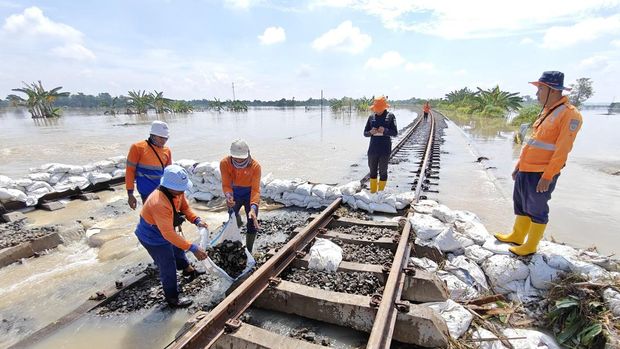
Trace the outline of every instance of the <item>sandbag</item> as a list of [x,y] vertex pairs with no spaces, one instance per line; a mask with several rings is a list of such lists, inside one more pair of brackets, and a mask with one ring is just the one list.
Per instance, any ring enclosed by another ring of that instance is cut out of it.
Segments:
[[112,161],[115,165],[118,164],[122,163],[126,163],[126,157],[122,155],[118,155],[120,156],[116,156],[108,158],[107,160]]
[[452,252],[458,254],[463,254],[465,248],[474,244],[473,240],[469,239],[464,235],[458,232],[452,228],[448,228],[443,231],[438,235],[434,239],[434,241],[442,252]]
[[25,191],[30,192],[43,188],[47,189],[47,192],[51,192],[53,191],[53,187],[46,182],[42,181],[34,181],[30,186],[25,189],[27,190]]
[[0,201],[4,202],[15,201],[26,202],[27,199],[27,195],[23,192],[19,190],[15,189],[4,188],[0,188]]
[[457,339],[461,337],[468,329],[474,316],[467,310],[464,307],[450,299],[446,300],[448,301],[442,302],[425,303],[424,305],[438,312],[445,321],[449,332],[452,338]]
[[21,178],[14,181],[15,186],[19,186],[25,188],[30,186],[34,183],[33,182],[31,179],[27,178]]
[[530,349],[534,348],[539,349],[560,349],[560,347],[551,336],[538,331],[522,329],[516,329],[508,328],[502,330],[503,335],[508,338],[512,338],[527,337],[524,339],[513,339],[509,341],[512,345],[514,349]]
[[465,248],[464,255],[468,258],[479,264],[480,264],[485,260],[491,256],[494,255],[492,252],[477,245],[473,245]]
[[495,255],[490,257],[483,262],[482,267],[490,282],[494,288],[501,287],[505,288],[510,282],[524,280],[528,277],[530,272],[528,267],[520,260],[506,255]]
[[397,212],[396,207],[392,206],[387,203],[375,203],[373,202],[369,204],[369,207],[372,212],[380,212],[396,214]]
[[[479,343],[477,348],[482,349],[507,349],[498,338],[491,332],[481,327],[477,327],[477,328],[472,334],[472,339],[477,340],[476,343]],[[492,339],[498,339],[496,340],[490,340]]]
[[314,243],[310,250],[310,254],[308,268],[318,270],[324,270],[329,272],[333,272],[337,271],[338,267],[342,260],[342,248],[329,240],[328,239],[316,238]]
[[84,174],[84,168],[81,166],[69,165],[69,168],[67,172],[68,173],[72,175],[81,175],[83,172]]
[[50,173],[54,174],[55,173],[67,173],[71,168],[71,166],[70,165],[55,163],[53,164],[49,164],[51,165],[47,168],[47,172]]
[[312,195],[316,196],[322,199],[325,199],[329,189],[331,187],[325,184],[317,184],[319,185],[315,185],[312,189]]
[[608,308],[610,309],[614,316],[619,317],[620,317],[620,292],[617,291],[611,288],[606,288],[603,293],[603,297]]
[[528,266],[530,270],[530,277],[531,283],[534,287],[538,289],[545,290],[551,288],[552,284],[551,282],[557,278],[561,271],[553,268],[548,265],[545,261],[543,256],[539,254],[535,254],[532,258]]
[[91,182],[89,183],[95,184],[109,181],[112,179],[112,175],[105,173],[92,172],[87,179]]
[[456,216],[452,210],[446,206],[444,205],[439,205],[435,207],[434,207],[432,211],[432,216],[436,218],[445,223],[452,223],[456,220]]
[[418,213],[425,214],[432,214],[433,209],[438,206],[438,203],[432,200],[421,200],[414,204],[413,207],[414,211]]
[[[27,175],[29,176],[26,177],[35,182],[39,181],[44,182],[49,182],[51,177],[51,175],[49,173],[45,172],[41,172],[39,173],[34,173]],[[2,184],[2,180],[0,178],[0,187],[4,187]]]
[[294,193],[299,194],[305,196],[309,196],[313,193],[312,192],[313,185],[308,183],[304,183],[306,184],[299,185],[294,191]]
[[210,193],[204,192],[196,192],[189,195],[189,198],[200,201],[204,201],[207,202],[213,199],[214,196]]
[[436,262],[433,261],[425,257],[419,258],[414,257],[410,257],[409,261],[413,266],[426,271],[431,272],[436,272],[439,268]]
[[[232,213],[228,220],[214,236],[213,238],[209,238],[209,231],[204,228],[199,228],[199,233],[201,237],[201,247],[205,249],[215,246],[226,240],[244,242],[240,233],[239,227],[237,226],[236,219]],[[233,278],[213,262],[209,257],[202,261],[207,269],[212,271],[231,283],[241,278],[250,272],[256,263],[255,259],[246,247],[245,251],[247,258],[246,268],[235,278]]]
[[338,187],[339,191],[344,195],[347,195],[352,196],[356,193],[361,190],[361,183],[358,181],[354,181]]
[[475,220],[465,221],[457,220],[453,223],[456,230],[475,242],[475,243],[479,245],[483,245],[486,241],[492,237],[488,232],[485,226],[480,222]]
[[0,175],[0,188],[11,188],[15,185],[15,181],[9,177],[2,175]]
[[126,171],[125,169],[119,169],[121,168],[114,170],[111,175],[114,178],[125,177]]
[[463,282],[474,287],[481,292],[485,292],[489,290],[489,287],[484,273],[480,267],[475,263],[470,261],[465,256],[458,256],[446,262],[444,269],[447,271],[458,277]]
[[437,219],[427,214],[414,214],[410,219],[411,227],[416,234],[417,237],[423,240],[429,240],[437,236],[443,231],[447,229],[447,226]]
[[449,292],[450,292],[450,299],[459,301],[473,299],[477,298],[481,295],[476,289],[468,285],[459,279],[454,275],[442,270],[438,270],[436,275],[445,282]]

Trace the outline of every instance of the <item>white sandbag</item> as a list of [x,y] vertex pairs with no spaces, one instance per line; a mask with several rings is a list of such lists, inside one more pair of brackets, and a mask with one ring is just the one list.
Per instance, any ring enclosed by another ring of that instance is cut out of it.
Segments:
[[189,196],[190,198],[195,200],[208,202],[214,198],[213,194],[205,192],[194,192]]
[[486,240],[482,246],[485,249],[495,254],[505,255],[509,256],[513,256],[514,254],[508,249],[514,245],[511,244],[502,242],[498,240],[494,237],[491,237]]
[[602,280],[604,279],[608,279],[610,275],[606,270],[599,266],[579,260],[576,258],[570,260],[571,264],[571,272],[578,273],[586,277],[591,280],[596,281]]
[[312,189],[314,185],[309,183],[305,183],[298,186],[297,187],[294,191],[294,193],[300,194],[306,196],[310,196],[312,193]]
[[513,339],[509,341],[512,345],[514,349],[530,349],[534,348],[539,349],[559,349],[561,348],[552,337],[544,333],[532,330],[507,328],[502,330],[503,335],[508,338],[512,338],[527,337],[524,339]]
[[[49,173],[45,172],[41,172],[39,173],[33,173],[28,175],[27,178],[28,178],[33,181],[49,182],[51,177],[51,175]],[[4,187],[2,184],[2,180],[0,178],[0,187]]]
[[529,275],[529,268],[521,261],[512,257],[504,255],[493,255],[483,262],[482,267],[491,284],[494,288],[503,287],[513,281],[525,280]]
[[115,165],[121,163],[125,163],[126,161],[126,157],[122,155],[118,155],[120,156],[116,156],[108,158],[107,160],[112,161]]
[[8,176],[0,175],[0,188],[11,188],[15,185],[15,181],[9,177]]
[[15,201],[26,202],[27,196],[25,193],[21,191],[16,189],[4,188],[0,188],[0,201],[4,202]]
[[15,185],[16,186],[20,186],[26,188],[32,185],[34,181],[28,178],[21,178],[14,181]]
[[369,191],[363,190],[359,192],[354,194],[353,196],[355,197],[357,201],[362,201],[367,204],[371,204],[370,203],[375,201],[375,197],[373,197],[377,194],[371,194]]
[[283,199],[285,200],[292,201],[294,200],[300,202],[305,202],[309,196],[294,192],[285,192],[282,196]]
[[424,305],[438,312],[445,321],[452,338],[457,339],[461,337],[468,329],[473,319],[473,315],[469,311],[459,304],[450,299],[446,300],[448,301],[442,302],[425,303]]
[[88,179],[92,184],[96,184],[98,183],[110,181],[113,177],[111,175],[106,173],[93,172],[89,175]]
[[84,172],[84,168],[81,166],[69,165],[69,168],[67,172],[68,173],[72,175],[80,175]]
[[338,267],[342,260],[342,248],[329,240],[328,239],[316,238],[315,242],[310,249],[310,254],[308,268],[318,270],[325,270],[329,272],[333,272],[337,271]]
[[458,232],[452,228],[448,228],[435,237],[434,241],[442,252],[452,252],[458,254],[464,253],[464,249],[469,246],[474,245],[473,240],[469,239],[464,235]]
[[115,167],[115,163],[109,160],[104,160],[100,161],[93,163],[93,165],[100,169],[105,168],[113,168]]
[[121,168],[114,170],[111,175],[113,178],[124,177],[125,177],[126,173],[126,170],[124,169],[119,169]]
[[352,196],[356,193],[361,190],[361,183],[358,181],[354,181],[338,187],[340,191],[343,195],[347,195]]
[[325,184],[318,184],[313,187],[312,188],[312,195],[316,196],[322,199],[325,199],[327,195],[328,190],[331,187]]
[[370,207],[369,204],[362,200],[356,200],[355,207],[356,205],[357,209],[363,210],[371,213],[373,212]]
[[393,194],[389,192],[385,191],[381,191],[372,197],[374,203],[384,203],[390,205],[390,206],[395,207],[397,203],[396,196]]
[[481,292],[485,292],[489,290],[486,278],[481,268],[475,263],[462,256],[458,256],[446,262],[444,269],[447,271],[458,277],[462,281],[469,285],[476,287],[477,290]]
[[26,192],[29,193],[42,188],[46,189],[48,193],[53,191],[53,187],[46,182],[42,181],[33,181],[32,185],[26,188]]
[[535,254],[532,258],[528,266],[530,270],[530,277],[531,283],[535,288],[543,290],[547,290],[552,286],[551,282],[557,278],[561,271],[553,268],[548,265],[544,259],[543,255]]
[[436,272],[439,268],[436,262],[425,257],[419,258],[414,257],[410,257],[409,261],[413,266],[426,271],[431,272]]
[[33,196],[27,196],[26,200],[25,201],[26,206],[30,207],[34,206],[38,204],[38,198]]
[[318,209],[322,207],[323,207],[323,205],[319,199],[319,201],[311,200],[307,202],[305,207],[309,209]]
[[[473,331],[472,335],[472,339],[478,344],[477,348],[482,349],[507,349],[498,338],[491,332],[481,327],[477,327],[475,331]],[[496,339],[498,340],[491,340]]]
[[92,172],[98,169],[97,168],[95,165],[91,164],[88,164],[83,166],[84,170],[84,172]]
[[371,211],[376,212],[392,213],[393,214],[397,213],[397,211],[395,207],[390,205],[387,203],[376,203],[372,202],[374,203],[370,203],[369,207]]
[[50,176],[49,185],[50,183],[53,187],[54,186],[60,182],[62,181],[65,176],[65,173],[55,173]]
[[480,264],[485,260],[491,256],[494,255],[492,252],[477,245],[473,245],[465,248],[464,255],[468,258],[479,264]]
[[473,299],[477,298],[481,295],[476,289],[468,285],[459,279],[454,275],[442,270],[438,270],[436,275],[445,282],[449,292],[450,292],[450,299],[459,301]]
[[620,292],[617,291],[611,288],[606,288],[603,293],[603,297],[608,308],[610,309],[614,316],[619,317],[620,317]]
[[414,214],[410,219],[411,227],[416,234],[417,237],[423,240],[429,240],[437,236],[443,231],[447,229],[447,226],[437,219],[427,214]]
[[451,209],[444,205],[439,205],[432,209],[432,216],[436,218],[445,223],[452,223],[456,220],[456,216],[455,214]]
[[198,162],[194,160],[190,159],[182,159],[180,160],[174,161],[174,163],[182,167],[188,171],[188,173],[192,173],[195,171],[194,166],[198,164]]
[[52,164],[47,168],[47,172],[50,173],[54,174],[55,173],[67,173],[71,168],[71,166],[70,165],[55,163],[53,164]]
[[[114,166],[118,169],[126,169],[127,164],[125,163],[127,162],[120,162],[122,163],[118,163]],[[85,172],[89,171],[93,171],[91,170],[87,170],[87,169],[86,165],[85,168],[84,166]]]
[[291,191],[295,188],[295,184],[292,181],[288,180],[275,179],[266,186],[266,191],[267,191],[275,195],[276,194],[281,194],[287,191]]
[[264,190],[267,185],[272,181],[273,181],[273,177],[272,173],[268,173],[268,174],[262,177],[261,180],[261,189],[263,189]]
[[414,211],[418,213],[427,214],[432,214],[433,209],[438,206],[438,202],[431,200],[421,200],[414,204],[413,207]]
[[480,222],[480,220],[475,213],[469,211],[461,210],[454,210],[453,213],[456,219],[457,220],[463,222],[475,221]]
[[350,206],[353,210],[357,210],[356,200],[353,196],[347,195],[342,195],[343,203],[344,203]]
[[[235,219],[234,214],[231,214],[227,222],[223,225],[219,231],[215,233],[213,237],[209,237],[209,231],[203,228],[199,228],[199,233],[201,236],[201,247],[205,249],[215,246],[226,240],[245,242],[241,235]],[[242,272],[238,276],[234,278],[229,275],[212,261],[209,257],[203,261],[202,261],[207,269],[220,276],[227,281],[231,283],[241,278],[251,271],[256,262],[253,256],[246,248],[245,251],[247,258],[246,266]]]
[[395,204],[396,209],[401,210],[411,204],[411,203],[415,198],[415,192],[411,191],[406,192],[400,193],[395,196],[396,202],[396,206]]
[[492,237],[489,233],[486,228],[481,222],[475,220],[465,221],[457,220],[453,223],[456,230],[469,238],[479,245],[483,245],[486,241]]
[[579,259],[585,262],[597,265],[603,268],[608,271],[620,271],[620,260],[614,259],[608,256],[605,256],[595,252],[586,250],[580,250],[578,256]]
[[78,188],[83,189],[87,188],[90,184],[90,180],[81,176],[67,176],[69,177],[64,177],[61,182],[58,183],[58,185],[63,186],[69,186],[69,188]]
[[38,199],[47,194],[48,194],[53,191],[53,187],[51,190],[45,187],[41,187],[36,189],[35,189],[26,193],[28,197],[32,197],[38,200]]
[[328,188],[326,192],[325,199],[331,199],[332,201],[337,198],[341,196],[342,196],[342,194],[339,188],[340,187],[332,186],[328,186]]

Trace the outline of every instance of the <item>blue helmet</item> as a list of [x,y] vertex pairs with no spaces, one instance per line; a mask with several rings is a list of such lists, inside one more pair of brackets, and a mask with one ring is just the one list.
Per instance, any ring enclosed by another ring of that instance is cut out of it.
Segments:
[[192,187],[192,183],[186,170],[182,167],[178,165],[169,165],[164,169],[164,173],[160,181],[161,186],[172,190],[179,191],[187,191]]

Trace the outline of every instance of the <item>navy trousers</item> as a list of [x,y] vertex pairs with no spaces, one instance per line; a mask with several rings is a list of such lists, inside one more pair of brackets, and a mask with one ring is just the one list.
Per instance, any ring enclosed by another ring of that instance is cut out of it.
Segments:
[[514,211],[515,215],[528,216],[534,223],[543,224],[548,224],[548,219],[549,209],[548,202],[551,198],[551,194],[555,188],[559,174],[554,176],[547,192],[541,193],[536,193],[536,187],[539,181],[542,176],[542,172],[517,172],[515,180],[513,195]]
[[151,245],[139,240],[142,245],[143,245],[155,262],[159,269],[159,276],[166,299],[177,299],[180,291],[177,281],[177,270],[183,270],[189,266],[189,261],[188,261],[184,251],[169,243],[164,245]]
[[[249,218],[249,214],[251,207],[251,196],[250,191],[244,192],[239,193],[234,191],[234,195],[235,205],[233,208],[234,212],[238,214],[241,208],[244,207],[246,213],[247,223],[247,234],[257,234],[257,228],[254,224],[253,220]],[[258,219],[258,206],[257,208],[256,214]]]

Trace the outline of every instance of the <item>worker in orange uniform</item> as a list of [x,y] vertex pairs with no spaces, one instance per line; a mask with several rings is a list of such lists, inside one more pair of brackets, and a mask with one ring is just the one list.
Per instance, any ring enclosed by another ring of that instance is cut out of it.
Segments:
[[423,107],[423,118],[425,122],[428,118],[428,116],[431,111],[431,107],[428,101],[426,101]]
[[555,187],[561,170],[565,165],[576,136],[582,125],[582,117],[578,110],[570,103],[567,97],[562,95],[562,90],[570,90],[564,87],[564,74],[557,71],[545,71],[537,82],[530,82],[537,87],[537,100],[543,107],[537,119],[533,125],[533,134],[523,148],[518,162],[512,174],[515,183],[513,195],[514,209],[516,216],[512,234],[495,234],[498,240],[519,245],[509,249],[514,253],[523,256],[535,253],[539,242],[542,238],[547,224],[549,211],[548,202]]
[[[369,107],[373,113],[368,119],[363,133],[365,137],[370,137],[369,147],[367,152],[370,175],[370,192],[373,193],[384,190],[386,186],[388,177],[388,164],[391,151],[391,137],[397,136],[398,132],[395,117],[393,113],[388,112],[389,105],[386,97],[382,96],[378,98],[375,98],[373,104]],[[379,175],[379,181],[376,180]]]
[[175,228],[180,226],[186,219],[199,227],[207,228],[207,224],[192,211],[184,194],[192,185],[187,172],[181,166],[175,165],[166,166],[160,182],[161,184],[146,200],[140,214],[140,220],[135,232],[139,241],[145,248],[158,266],[160,281],[162,285],[166,301],[172,307],[186,307],[192,304],[191,300],[179,297],[180,290],[177,281],[177,270],[182,270],[183,275],[190,278],[194,278],[204,273],[197,270],[189,263],[185,253],[190,250],[199,261],[208,258],[205,250],[187,240],[176,232]]
[[261,167],[259,163],[251,157],[248,144],[244,140],[238,139],[231,143],[230,151],[230,155],[221,160],[220,165],[223,192],[226,198],[226,202],[229,209],[237,216],[242,206],[246,212],[247,220],[246,247],[251,253],[257,232],[260,227],[258,223],[258,215],[260,196]]
[[137,205],[137,201],[134,195],[134,181],[136,182],[138,191],[144,204],[149,195],[157,188],[166,166],[172,164],[172,157],[170,149],[165,145],[169,137],[169,131],[167,123],[160,121],[154,121],[151,126],[150,137],[146,140],[135,143],[130,148],[127,158],[125,181],[128,198],[128,203],[131,208],[135,209]]

